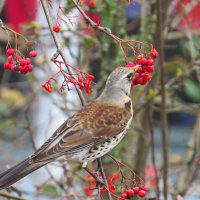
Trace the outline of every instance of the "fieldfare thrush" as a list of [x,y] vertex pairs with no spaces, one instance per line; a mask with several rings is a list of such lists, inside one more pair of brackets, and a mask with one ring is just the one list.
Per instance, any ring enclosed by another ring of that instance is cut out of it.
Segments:
[[97,99],[85,106],[61,125],[54,133],[35,153],[20,163],[9,169],[0,175],[0,189],[7,188],[25,176],[39,168],[49,163],[58,159],[59,157],[64,156],[68,160],[73,160],[81,162],[83,167],[86,167],[87,163],[105,155],[121,141],[130,125],[133,114],[132,102],[130,97],[131,83],[135,71],[133,68],[121,67],[117,67],[110,75],[107,80],[106,85],[101,95]]

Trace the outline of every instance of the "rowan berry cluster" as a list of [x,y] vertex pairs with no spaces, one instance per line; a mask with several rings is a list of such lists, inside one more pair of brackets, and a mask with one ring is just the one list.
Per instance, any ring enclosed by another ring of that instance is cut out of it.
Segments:
[[83,76],[83,73],[79,73],[77,77],[77,78],[76,80],[73,76],[69,76],[68,78],[69,82],[73,84],[78,86],[80,90],[84,90],[87,91],[85,92],[89,94],[93,91],[92,88],[92,82],[94,78],[94,76],[89,74],[86,75],[85,73]]
[[119,197],[118,200],[127,200],[134,196],[135,195],[140,196],[138,197],[142,197],[141,198],[146,196],[146,192],[147,188],[145,185],[141,185],[139,188],[138,186],[131,188],[133,189],[127,189],[122,192]]
[[51,93],[53,90],[53,88],[49,82],[47,82],[41,86],[48,92]]
[[[152,48],[150,52],[146,55],[148,56],[140,55],[132,62],[130,61],[126,62],[126,66],[131,68],[137,66],[135,77],[132,80],[132,82],[131,87],[132,87],[139,84],[140,85],[144,85],[150,81],[152,77],[151,73],[153,72],[155,68],[154,63],[154,59],[159,55],[155,48]],[[139,68],[138,66],[139,64]]]
[[[65,72],[62,68],[61,65],[62,64],[61,62],[59,66],[60,70],[59,72],[63,75],[64,80],[62,86],[61,85],[61,90],[65,90],[64,89],[67,85],[67,89],[70,90],[69,85],[70,84],[71,84],[78,87],[80,90],[84,90],[85,92],[89,94],[92,93],[93,89],[92,90],[92,85],[94,77],[94,76],[81,71],[76,75],[70,75]],[[53,90],[53,88],[50,81],[55,80],[55,75],[59,74],[57,73],[54,75],[44,84],[42,86],[47,92],[51,93]],[[76,69],[75,67],[72,68]]]
[[[128,188],[124,189],[119,195],[119,189],[117,186],[116,181],[121,178],[119,173],[114,173],[107,178],[108,188],[104,187],[106,186],[101,186],[100,191],[103,194],[107,192],[107,189],[113,195],[119,200],[128,200],[135,195],[136,195],[141,198],[146,196],[146,193],[147,187],[144,185],[137,186],[127,189]],[[94,190],[96,187],[96,181],[90,174],[86,174],[86,177],[88,184],[89,187],[84,188],[84,191],[87,196],[90,196],[94,195]],[[99,174],[99,178],[102,178],[101,174],[100,176]]]
[[[20,72],[22,74],[27,74],[28,72],[32,72],[34,68],[33,67],[31,59],[28,57],[23,56],[19,55],[18,55],[17,51],[16,51],[12,48],[8,48],[6,51],[7,58],[7,62],[4,64],[4,68],[5,70],[16,71]],[[37,56],[37,52],[34,50],[33,50],[29,52],[29,56],[31,57],[35,57]]]

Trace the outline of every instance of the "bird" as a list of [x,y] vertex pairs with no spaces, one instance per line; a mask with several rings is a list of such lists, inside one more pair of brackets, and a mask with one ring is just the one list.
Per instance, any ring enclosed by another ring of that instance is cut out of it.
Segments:
[[67,161],[74,160],[80,162],[83,168],[86,168],[88,162],[94,161],[96,159],[103,156],[113,149],[121,140],[125,135],[131,123],[133,115],[133,110],[132,101],[130,96],[132,79],[135,73],[135,68],[130,68],[122,66],[115,68],[108,77],[105,87],[99,97],[84,106],[76,113],[65,121],[42,146],[31,155],[20,163],[12,167],[6,171],[0,174],[0,189],[4,189],[9,187],[16,182],[32,172],[43,166],[64,156]]

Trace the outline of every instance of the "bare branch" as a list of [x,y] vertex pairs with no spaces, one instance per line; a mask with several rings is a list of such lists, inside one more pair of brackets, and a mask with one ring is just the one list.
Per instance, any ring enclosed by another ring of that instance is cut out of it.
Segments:
[[158,50],[160,53],[159,59],[160,73],[161,94],[161,111],[160,109],[161,115],[161,124],[162,138],[163,158],[163,175],[164,195],[164,200],[167,200],[168,192],[168,183],[167,185],[168,177],[168,126],[167,121],[166,102],[166,97],[165,78],[164,58],[164,46],[163,27],[163,13],[162,2],[161,0],[157,0],[157,38],[158,42],[157,46]]

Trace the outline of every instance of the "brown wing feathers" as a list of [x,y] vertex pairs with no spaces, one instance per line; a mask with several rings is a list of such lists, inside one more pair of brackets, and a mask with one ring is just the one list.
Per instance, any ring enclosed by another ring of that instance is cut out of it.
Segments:
[[112,137],[122,131],[123,131],[131,116],[131,112],[124,108],[103,104],[99,104],[96,102],[90,104],[82,109],[76,114],[68,119],[67,121],[62,124],[49,140],[39,149],[34,154],[31,159],[37,162],[46,159],[48,156],[48,159],[53,159],[59,155],[63,155],[70,152],[80,148],[80,146],[85,147],[83,146],[92,145],[96,141],[101,140],[99,139],[105,138]]

